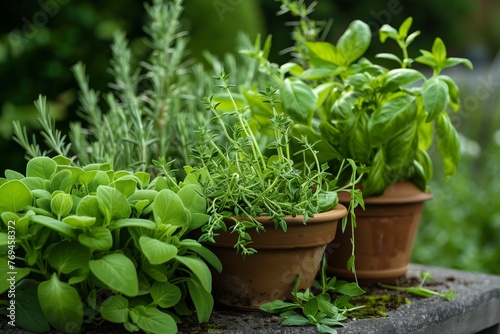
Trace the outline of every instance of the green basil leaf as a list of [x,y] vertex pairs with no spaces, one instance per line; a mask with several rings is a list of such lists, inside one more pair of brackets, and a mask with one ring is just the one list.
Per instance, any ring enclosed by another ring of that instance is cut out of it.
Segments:
[[385,143],[409,127],[407,125],[414,123],[417,116],[416,99],[412,96],[404,95],[400,95],[387,101],[383,104],[375,111],[370,119],[369,124],[370,142],[373,148]]
[[401,87],[405,87],[420,80],[425,79],[425,76],[420,72],[416,70],[403,68],[395,69],[388,72],[384,80],[384,82],[380,90],[382,92],[390,92],[395,91],[401,88]]
[[285,79],[280,91],[283,111],[291,116],[296,121],[303,124],[310,125],[313,117],[318,97],[312,88],[301,80],[292,78]]
[[50,206],[52,212],[60,219],[65,216],[69,214],[73,206],[73,200],[71,196],[71,195],[64,193],[58,193],[51,199]]
[[364,188],[363,193],[364,196],[378,195],[383,193],[388,184],[386,178],[386,166],[384,154],[382,150],[378,150],[373,159],[373,162],[368,173],[367,179],[363,183]]
[[358,20],[354,20],[349,26],[342,36],[338,39],[337,48],[340,53],[344,59],[343,65],[348,65],[352,63],[359,58],[365,53],[369,46],[371,41],[371,31],[369,26],[365,22]]
[[443,164],[445,177],[449,177],[454,175],[460,158],[460,144],[458,135],[449,117],[446,113],[440,113],[436,120],[437,141],[439,151],[443,161]]
[[24,178],[25,178],[23,174],[19,173],[19,172],[8,169],[6,169],[4,173],[6,178],[8,181],[17,180],[21,180]]
[[159,192],[156,196],[152,205],[154,218],[156,225],[165,224],[170,224],[176,226],[188,227],[190,220],[189,212],[185,208],[183,203],[180,197],[175,193],[171,190],[166,189]]
[[335,46],[330,43],[326,42],[307,42],[306,45],[311,56],[311,60],[313,64],[318,62],[318,60],[324,63],[328,63],[336,65],[341,65],[345,63],[345,60],[343,56]]
[[37,223],[56,231],[60,233],[66,237],[70,239],[74,239],[75,237],[74,231],[71,227],[59,220],[57,220],[51,217],[40,215],[36,215],[32,217],[31,216],[31,220]]
[[424,83],[422,87],[422,95],[424,107],[427,112],[428,112],[427,121],[428,122],[436,119],[437,115],[445,111],[449,101],[449,94],[448,85],[443,81],[438,78],[431,78]]
[[44,316],[38,299],[38,295],[37,291],[39,282],[29,279],[25,279],[16,286],[16,294],[15,298],[16,306],[16,325],[25,330],[36,333],[45,332],[50,332],[50,326],[47,320]]

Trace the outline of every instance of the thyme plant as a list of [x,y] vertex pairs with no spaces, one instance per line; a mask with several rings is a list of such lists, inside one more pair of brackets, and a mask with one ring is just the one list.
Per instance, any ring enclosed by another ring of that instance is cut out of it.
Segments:
[[[220,145],[219,137],[210,134],[207,142],[193,150],[194,155],[199,161],[199,165],[187,171],[202,184],[209,203],[207,211],[210,215],[209,222],[202,227],[203,234],[200,240],[214,242],[218,232],[230,230],[238,236],[235,247],[243,256],[257,252],[250,247],[251,238],[247,230],[252,228],[258,231],[264,230],[264,226],[254,218],[267,215],[274,222],[275,228],[280,228],[286,232],[287,226],[284,216],[293,216],[304,215],[304,223],[316,213],[332,209],[338,202],[337,191],[350,189],[356,182],[356,166],[350,161],[345,163],[353,168],[350,185],[339,187],[336,183],[337,178],[329,173],[327,164],[320,164],[316,158],[313,163],[296,163],[305,161],[305,155],[316,156],[317,151],[305,136],[296,139],[301,145],[303,149],[293,152],[290,147],[290,118],[277,111],[277,106],[280,101],[276,99],[277,92],[275,88],[269,87],[260,92],[262,101],[270,105],[273,110],[271,120],[274,133],[273,138],[263,150],[254,133],[254,122],[248,118],[248,108],[238,106],[233,96],[228,76],[222,70],[217,77],[224,92],[232,102],[233,109],[223,114],[219,109],[220,101],[213,97],[205,99],[208,108],[214,115],[214,120],[219,124],[225,145]],[[352,196],[353,207],[359,196]],[[230,119],[235,120],[233,125]]]

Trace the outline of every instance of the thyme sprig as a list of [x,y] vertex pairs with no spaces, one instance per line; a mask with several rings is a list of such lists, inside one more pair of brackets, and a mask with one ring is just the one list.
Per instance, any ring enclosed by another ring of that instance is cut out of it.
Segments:
[[262,145],[254,130],[255,125],[248,117],[247,107],[238,106],[229,83],[229,76],[222,71],[216,77],[221,88],[231,102],[232,110],[221,110],[219,101],[213,96],[205,99],[206,106],[214,115],[213,119],[220,127],[223,138],[209,135],[207,142],[193,150],[194,155],[199,161],[199,166],[190,171],[197,176],[205,191],[209,204],[208,212],[211,216],[209,222],[202,228],[203,234],[200,241],[214,241],[220,231],[229,231],[237,234],[238,238],[235,248],[243,255],[253,254],[257,251],[250,247],[251,241],[248,229],[264,230],[263,224],[255,219],[260,216],[268,216],[275,226],[286,232],[287,226],[284,216],[304,216],[304,223],[316,213],[333,208],[338,202],[337,192],[339,189],[328,171],[328,165],[319,163],[317,158],[311,164],[304,163],[304,155],[316,156],[315,144],[308,141],[307,137],[295,138],[302,148],[294,153],[290,148],[292,120],[280,112],[277,88],[269,87],[259,93],[262,100],[272,108],[271,126],[274,134],[266,145]]

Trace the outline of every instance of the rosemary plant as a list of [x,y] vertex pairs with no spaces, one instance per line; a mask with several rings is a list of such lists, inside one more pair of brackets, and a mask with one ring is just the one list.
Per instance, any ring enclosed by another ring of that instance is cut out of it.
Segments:
[[[189,58],[188,35],[181,28],[182,0],[154,0],[151,5],[145,4],[148,20],[144,29],[147,36],[146,43],[150,50],[149,59],[141,61],[133,56],[124,32],[117,32],[114,37],[110,72],[114,78],[109,92],[101,93],[92,89],[83,63],[79,62],[72,68],[80,89],[79,96],[81,121],[70,124],[70,132],[68,137],[57,130],[44,97],[40,97],[35,104],[38,110],[44,145],[47,149],[38,144],[35,137],[30,140],[26,131],[17,120],[14,124],[15,139],[25,150],[28,158],[44,155],[61,155],[73,158],[78,166],[93,163],[109,163],[113,168],[137,171],[152,171],[152,160],[164,155],[168,161],[175,160],[172,170],[181,170],[184,165],[191,164],[190,149],[205,140],[195,130],[212,116],[203,106],[202,99],[213,91],[213,80],[204,65],[209,64],[214,69],[225,67],[236,73],[243,84],[249,83],[258,72],[256,61],[230,54],[221,60],[209,54],[205,63]],[[241,37],[238,42],[242,48],[250,43],[248,37]]]
[[[261,232],[264,226],[254,218],[267,215],[274,222],[275,228],[280,228],[286,232],[287,226],[284,217],[288,215],[294,216],[303,215],[305,222],[316,213],[332,209],[338,202],[337,191],[351,189],[356,180],[356,168],[350,160],[346,165],[352,166],[351,184],[340,189],[336,183],[337,178],[327,172],[328,165],[319,163],[317,159],[311,164],[299,164],[294,161],[303,162],[306,154],[316,156],[315,144],[309,142],[307,137],[297,138],[303,149],[293,152],[290,148],[290,132],[291,120],[277,110],[277,89],[270,87],[260,93],[263,102],[269,104],[273,111],[271,119],[274,131],[273,140],[268,143],[266,149],[274,154],[265,153],[255,136],[252,121],[248,119],[247,107],[239,108],[233,97],[228,76],[222,70],[216,78],[221,82],[220,86],[232,102],[234,109],[223,114],[218,108],[220,103],[213,97],[205,99],[208,108],[214,115],[214,119],[220,126],[224,145],[220,145],[218,136],[211,136],[207,142],[193,150],[195,156],[199,161],[199,165],[188,170],[202,184],[208,203],[209,222],[202,227],[201,241],[214,242],[218,232],[228,230],[228,222],[230,232],[237,234],[238,238],[235,248],[243,255],[253,254],[257,251],[250,247],[251,238],[247,230],[254,229]],[[228,119],[236,119],[233,125]]]

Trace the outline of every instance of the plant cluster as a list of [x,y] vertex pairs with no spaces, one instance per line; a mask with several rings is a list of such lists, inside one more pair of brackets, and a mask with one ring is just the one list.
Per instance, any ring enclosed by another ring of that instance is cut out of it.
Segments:
[[354,306],[349,303],[351,297],[355,297],[366,293],[356,284],[338,280],[335,277],[327,279],[326,272],[327,263],[324,257],[321,269],[321,283],[315,282],[319,293],[315,294],[309,289],[303,292],[296,290],[301,277],[297,277],[292,294],[292,302],[283,301],[279,300],[267,303],[261,306],[261,310],[271,313],[278,313],[283,319],[282,324],[286,326],[294,326],[315,325],[319,333],[337,333],[333,326],[343,326],[342,322],[346,320],[348,312],[365,307],[363,306]]
[[[205,144],[194,149],[194,155],[200,162],[198,166],[189,168],[188,177],[196,178],[201,185],[208,202],[209,221],[200,228],[204,233],[200,240],[214,242],[218,232],[229,230],[237,234],[238,238],[235,248],[244,255],[255,253],[255,249],[247,246],[252,242],[248,229],[264,230],[264,226],[254,218],[267,215],[276,227],[286,232],[287,228],[285,216],[303,216],[304,223],[316,213],[333,209],[338,203],[338,191],[344,190],[353,192],[351,203],[352,211],[362,200],[359,190],[353,190],[356,180],[356,166],[350,161],[345,163],[352,167],[350,183],[341,188],[337,184],[337,177],[327,172],[328,164],[322,164],[316,159],[311,163],[304,163],[306,155],[316,156],[315,144],[309,142],[306,136],[297,139],[301,146],[300,150],[292,151],[290,147],[290,132],[291,120],[277,111],[277,90],[268,86],[259,97],[274,111],[271,118],[273,134],[272,138],[264,148],[257,140],[252,123],[248,118],[247,106],[239,107],[230,90],[229,76],[221,72],[217,77],[226,96],[231,102],[228,110],[218,110],[224,98],[218,101],[213,97],[206,99],[207,106],[220,126],[225,137],[223,141],[228,143],[221,147],[213,135]],[[236,120],[230,123],[229,119]]]
[[[37,157],[30,160],[26,167],[26,176],[8,169],[0,180],[0,213],[3,223],[0,227],[0,252],[4,255],[0,260],[1,280],[0,293],[5,293],[9,289],[8,272],[16,272],[16,325],[33,332],[48,331],[51,326],[61,332],[78,333],[84,323],[97,323],[103,320],[123,324],[126,330],[154,333],[175,333],[180,315],[186,314],[194,304],[199,322],[208,321],[213,305],[211,290],[211,274],[207,262],[220,271],[222,266],[213,253],[196,241],[188,237],[188,232],[207,222],[206,201],[200,194],[199,185],[184,183],[178,184],[167,174],[161,174],[151,181],[149,173],[112,170],[108,164],[92,164],[81,167],[74,166],[67,157],[58,156],[54,158]],[[156,161],[158,167],[166,170],[167,166],[164,161]],[[2,300],[3,309],[9,300]]]
[[[367,167],[363,183],[365,196],[381,194],[389,184],[405,179],[413,180],[423,190],[432,175],[432,162],[427,152],[435,139],[443,161],[445,176],[450,176],[455,173],[460,154],[458,135],[448,116],[448,110],[458,111],[460,107],[459,91],[454,79],[442,73],[444,69],[462,64],[472,69],[471,61],[461,58],[448,57],[445,45],[439,37],[435,39],[431,51],[421,50],[421,56],[414,59],[409,56],[409,47],[420,31],[410,32],[413,18],[409,18],[397,29],[385,24],[379,30],[380,41],[394,40],[401,49],[402,57],[392,53],[380,53],[373,60],[363,56],[371,44],[372,37],[369,25],[359,20],[353,21],[339,39],[336,45],[329,42],[319,41],[320,26],[307,17],[313,9],[304,5],[302,1],[283,1],[281,13],[289,12],[300,19],[293,32],[295,61],[279,66],[268,61],[267,57],[271,43],[269,38],[261,49],[257,42],[254,49],[244,52],[259,60],[262,70],[269,74],[279,88],[282,100],[291,102],[281,104],[283,113],[290,116],[294,122],[292,133],[306,134],[311,141],[321,141],[318,157],[321,162],[328,161],[333,165],[346,158],[353,159],[356,163]],[[425,70],[411,69],[414,62],[431,68],[433,74],[428,78]],[[250,104],[252,111],[261,115],[264,109],[259,105]],[[383,65],[390,60],[397,64],[391,69]]]

